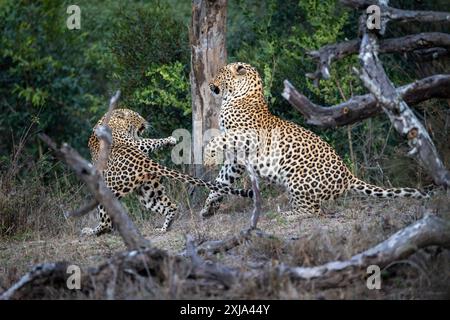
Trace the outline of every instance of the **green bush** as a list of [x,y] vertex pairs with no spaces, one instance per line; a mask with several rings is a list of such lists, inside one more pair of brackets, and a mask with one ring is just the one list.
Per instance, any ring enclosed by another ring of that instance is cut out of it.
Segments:
[[151,128],[151,136],[169,136],[175,128],[190,128],[191,119],[190,112],[189,59],[189,47],[187,26],[179,19],[174,14],[175,9],[166,4],[156,3],[137,2],[127,7],[117,19],[116,25],[111,44],[111,49],[118,62],[118,71],[114,76],[123,92],[122,104],[139,112],[150,120]]
[[[172,0],[134,1],[122,2],[114,0],[90,1],[84,0],[76,1],[81,9],[81,30],[68,30],[66,25],[68,1],[2,0],[0,4],[0,114],[0,163],[6,168],[14,148],[23,137],[27,137],[24,149],[33,160],[38,160],[46,150],[34,134],[42,130],[59,142],[67,141],[87,156],[87,141],[93,125],[106,110],[109,97],[117,88],[122,90],[121,106],[133,109],[144,115],[151,123],[150,137],[167,137],[176,128],[191,128],[191,104],[189,79],[190,57],[188,30],[190,19],[190,3]],[[336,148],[347,164],[363,177],[384,183],[384,173],[405,160],[405,142],[390,127],[390,123],[384,115],[344,128],[324,130],[306,125],[302,116],[281,97],[284,79],[288,79],[304,94],[317,104],[332,105],[367,91],[350,69],[358,64],[356,55],[332,64],[330,80],[322,80],[318,89],[304,75],[316,69],[316,63],[306,55],[307,51],[330,43],[356,38],[358,13],[345,8],[336,0],[263,0],[230,0],[228,6],[227,44],[229,61],[242,61],[250,63],[259,70],[264,80],[265,94],[272,112],[279,116],[305,126],[314,131]],[[394,83],[402,84],[427,75],[425,70],[444,73],[448,68],[448,61],[437,68],[437,63],[425,65],[399,55],[382,56],[386,69]],[[437,144],[448,160],[448,136],[441,109],[447,110],[448,106],[431,104],[432,108],[418,109],[435,129]],[[444,0],[428,5],[406,0],[397,4],[400,8],[446,10]],[[398,25],[389,29],[389,36],[399,36],[409,28],[420,33],[418,27]],[[436,26],[425,26],[425,31],[445,31]],[[415,162],[408,167],[413,173],[418,171]],[[409,178],[412,172],[405,172],[404,177]]]
[[[103,70],[86,56],[90,52],[84,49],[89,38],[87,33],[68,30],[65,26],[65,7],[61,2],[49,1],[1,1],[0,6],[0,27],[2,34],[0,41],[0,63],[2,70],[0,81],[0,111],[2,115],[0,119],[0,135],[6,138],[1,140],[2,153],[12,149],[13,145],[32,123],[32,132],[44,131],[60,140],[68,141],[77,147],[85,146],[89,131],[89,111],[101,104],[100,93],[104,91]],[[26,146],[37,153],[37,143]],[[91,79],[90,74],[100,74],[96,79]]]

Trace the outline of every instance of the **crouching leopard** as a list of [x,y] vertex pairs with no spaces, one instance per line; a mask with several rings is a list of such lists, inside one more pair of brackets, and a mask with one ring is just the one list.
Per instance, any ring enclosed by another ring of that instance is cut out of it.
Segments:
[[[175,145],[176,139],[172,137],[161,139],[147,139],[140,136],[148,126],[148,122],[136,112],[128,109],[114,109],[108,124],[112,132],[113,143],[106,167],[102,173],[106,184],[119,199],[135,190],[138,194],[138,198],[143,207],[153,212],[163,214],[166,218],[160,231],[166,232],[173,221],[177,211],[176,205],[169,199],[161,182],[161,177],[167,177],[195,185],[206,187],[220,194],[232,194],[247,197],[252,197],[252,190],[234,189],[220,183],[209,183],[201,180],[164,167],[153,161],[148,157],[147,153],[168,145]],[[96,228],[85,228],[81,231],[83,235],[99,235],[112,230],[112,221],[101,204],[97,209],[99,213],[100,221]],[[104,116],[97,123],[89,140],[88,145],[90,149],[92,160],[95,164],[98,158],[100,143],[94,132],[97,127],[103,123]]]
[[[410,197],[415,198],[428,198],[427,194],[413,188],[384,188],[368,184],[352,174],[332,147],[318,136],[307,129],[273,115],[269,110],[263,94],[262,80],[256,69],[248,64],[238,62],[223,66],[209,85],[214,94],[222,96],[219,123],[221,134],[210,141],[205,150],[204,165],[215,165],[224,157],[225,161],[215,181],[231,186],[244,172],[247,165],[258,175],[282,186],[287,190],[292,210],[286,213],[303,215],[319,214],[323,200],[334,199],[346,191],[351,190],[370,196],[382,198]],[[211,191],[201,212],[203,216],[212,215],[217,209],[222,196],[215,191]]]

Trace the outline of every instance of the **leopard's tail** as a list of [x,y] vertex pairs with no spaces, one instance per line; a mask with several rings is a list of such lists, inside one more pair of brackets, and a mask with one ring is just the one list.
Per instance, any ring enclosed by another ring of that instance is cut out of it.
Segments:
[[354,177],[348,189],[364,195],[369,196],[381,198],[400,198],[398,197],[406,198],[425,199],[430,197],[428,193],[412,188],[384,188],[369,184],[355,177]]
[[[194,185],[198,186],[202,186],[207,188],[213,191],[219,192],[223,194],[229,194],[252,198],[253,196],[253,190],[249,189],[236,189],[224,184],[216,182],[212,183],[204,181],[200,179],[165,167],[153,161],[152,166],[156,168],[159,174],[160,175]],[[150,170],[149,174],[152,174]]]

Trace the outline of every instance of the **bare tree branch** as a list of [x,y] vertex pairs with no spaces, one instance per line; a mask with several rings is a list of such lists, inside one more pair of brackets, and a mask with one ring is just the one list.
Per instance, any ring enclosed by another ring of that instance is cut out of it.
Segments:
[[291,278],[297,280],[318,280],[315,285],[329,287],[341,284],[358,275],[355,271],[359,270],[363,270],[370,265],[376,265],[382,268],[393,262],[407,257],[421,248],[429,246],[437,245],[450,248],[450,222],[429,214],[428,213],[425,217],[413,224],[397,232],[386,240],[375,246],[345,261],[333,261],[320,266],[312,267],[289,267],[281,264],[278,268],[279,273],[287,275]]
[[[286,79],[284,83],[285,87],[282,96],[306,118],[308,124],[316,125],[322,127],[331,127],[342,126],[354,123],[381,113],[382,109],[373,94],[362,95],[353,97],[347,101],[337,105],[327,107],[318,105],[313,103],[305,96],[296,90],[294,86]],[[397,88],[399,95],[409,104],[413,105],[432,98],[450,98],[450,74],[444,74],[440,75],[435,75],[422,79],[416,81],[407,85]]]
[[377,54],[377,36],[372,33],[365,33],[362,40],[359,58],[361,66],[360,78],[368,89],[376,98],[389,118],[397,132],[406,137],[411,148],[409,155],[414,156],[428,172],[436,184],[446,187],[450,187],[450,172],[444,167],[436,148],[427,131],[408,106],[403,100],[387,76]]
[[[434,51],[439,50],[441,56],[450,49],[450,35],[446,33],[434,32],[427,33],[420,33],[403,37],[380,40],[379,45],[379,53],[399,53],[425,49],[434,48]],[[359,52],[361,41],[359,40],[353,40],[340,43],[327,45],[317,50],[308,52],[309,57],[310,56],[318,62],[317,72],[307,74],[308,77],[312,79],[317,79],[321,78],[326,79],[330,79],[330,66],[333,61],[341,59],[345,57]]]
[[227,59],[226,40],[227,10],[227,0],[192,0],[192,17],[189,32],[190,48],[191,52],[190,71],[190,82],[192,102],[192,156],[193,164],[192,168],[195,176],[199,177],[206,174],[202,165],[203,147],[205,132],[211,129],[218,129],[218,122],[220,102],[217,97],[211,94],[208,84],[208,81],[214,77],[222,66],[226,64]]
[[115,94],[115,95],[111,97],[109,107],[104,119],[103,120],[102,124],[95,129],[95,133],[100,142],[99,153],[98,158],[95,165],[101,173],[106,167],[109,156],[111,150],[112,140],[111,130],[108,125],[112,114],[112,111],[116,108],[118,101],[120,97],[120,89]]
[[341,0],[340,2],[344,5],[350,7],[362,10],[364,10],[371,5],[377,5],[380,7],[381,15],[382,20],[386,20],[381,24],[386,24],[390,21],[396,21],[404,23],[409,22],[429,22],[450,23],[450,13],[448,12],[429,11],[413,10],[404,10],[391,7],[387,5],[388,1],[384,0]]

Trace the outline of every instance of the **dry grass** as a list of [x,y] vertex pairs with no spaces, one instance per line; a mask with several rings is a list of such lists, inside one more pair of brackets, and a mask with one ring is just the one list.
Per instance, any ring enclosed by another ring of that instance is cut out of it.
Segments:
[[[275,235],[274,239],[254,239],[225,253],[220,253],[208,258],[245,271],[268,269],[281,262],[291,265],[313,266],[337,259],[345,259],[380,242],[398,230],[422,217],[422,203],[414,200],[378,200],[359,198],[349,196],[328,204],[328,209],[336,213],[332,216],[321,216],[304,219],[287,218],[279,212],[287,209],[287,198],[276,190],[267,187],[264,192],[263,214],[258,225],[265,232]],[[141,279],[131,287],[117,294],[115,298],[224,298],[247,299],[263,298],[288,299],[355,299],[359,298],[384,299],[450,298],[450,251],[432,249],[422,250],[405,261],[399,261],[383,270],[382,290],[368,290],[363,276],[346,287],[323,290],[315,288],[314,284],[300,285],[287,280],[279,282],[269,278],[259,282],[243,282],[241,286],[225,291],[220,288],[207,288],[200,284],[193,285],[185,279],[174,279],[169,286],[161,286],[153,283],[146,278]],[[68,194],[61,194],[55,198],[46,189],[34,197],[42,199],[25,202],[30,206],[28,216],[39,214],[27,228],[27,236],[13,236],[0,242],[0,287],[7,288],[34,264],[44,262],[67,260],[84,267],[98,265],[116,252],[125,248],[117,233],[94,238],[80,238],[79,233],[81,226],[93,226],[96,222],[94,213],[78,221],[65,221],[62,217],[62,211],[55,201],[72,208],[82,202],[80,198],[69,204],[63,200]],[[156,246],[177,253],[184,249],[185,235],[190,233],[199,241],[224,238],[238,232],[249,224],[252,207],[248,199],[228,198],[222,206],[220,213],[206,220],[198,217],[199,209],[187,201],[189,193],[186,187],[169,183],[167,188],[173,199],[179,201],[180,213],[170,232],[162,234],[155,229],[163,223],[163,217],[142,211],[133,197],[124,201],[131,215],[143,234]],[[444,195],[433,200],[432,206],[447,213],[449,205],[448,197]],[[99,291],[93,298],[105,298]],[[16,200],[10,207],[19,206],[20,200]],[[46,209],[53,214],[41,215]]]

